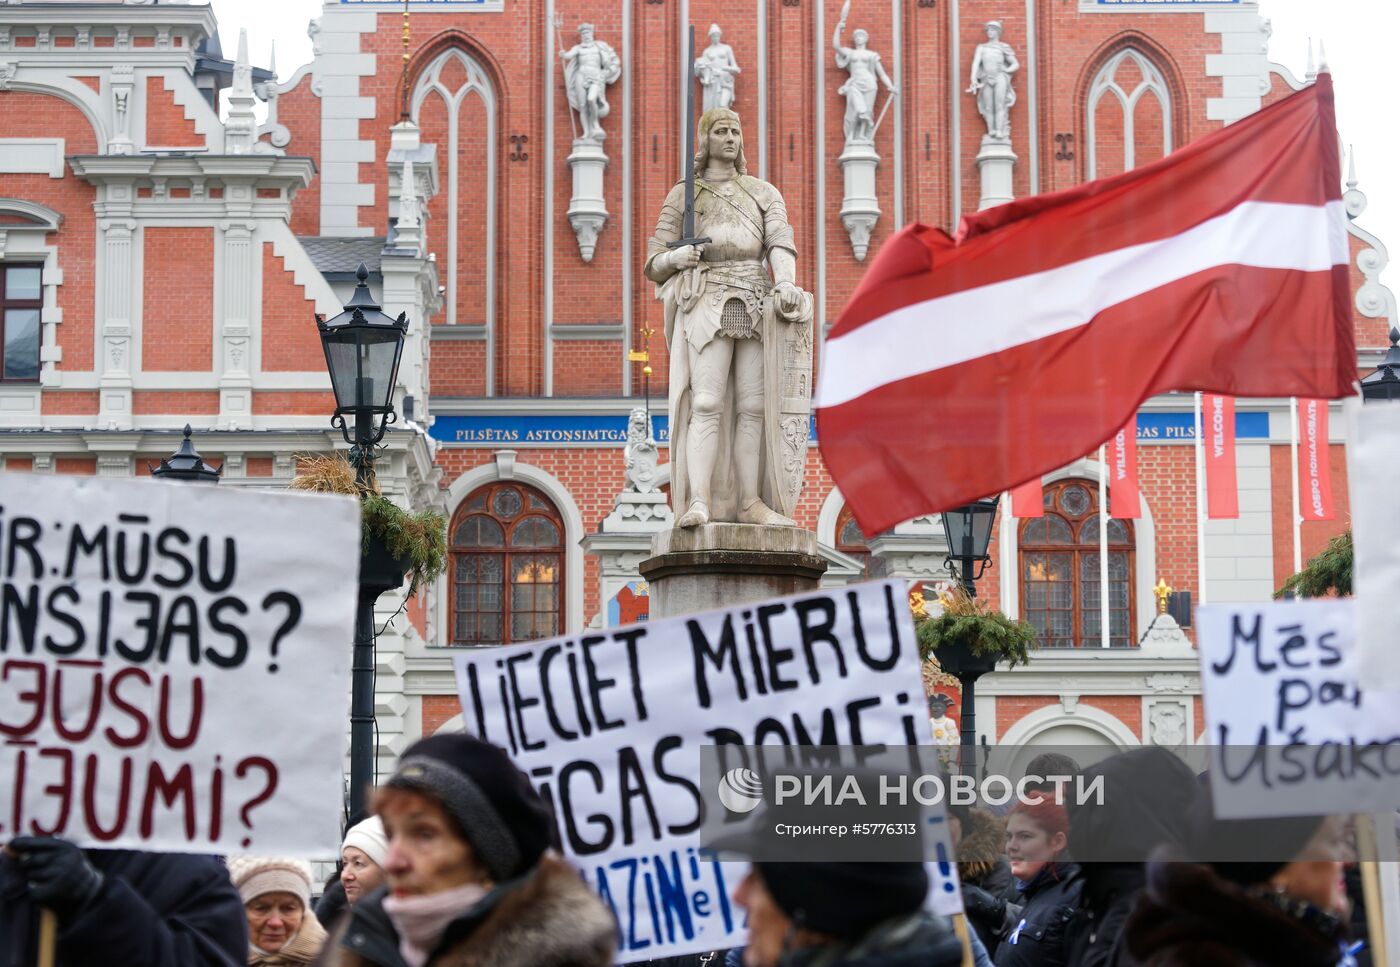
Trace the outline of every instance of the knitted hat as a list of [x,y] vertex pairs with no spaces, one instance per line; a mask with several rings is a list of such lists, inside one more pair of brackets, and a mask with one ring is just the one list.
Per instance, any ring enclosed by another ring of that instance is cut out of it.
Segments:
[[859,937],[881,922],[920,910],[930,888],[925,865],[919,862],[812,862],[778,863],[755,862],[753,866],[776,904],[796,925],[843,939]]
[[1293,816],[1243,819],[1220,819],[1215,817],[1208,780],[1190,812],[1185,846],[1186,860],[1208,864],[1220,877],[1243,886],[1262,885],[1299,856],[1325,821],[1325,816]]
[[311,882],[311,869],[304,860],[288,857],[237,856],[229,859],[228,866],[230,877],[245,905],[260,896],[275,892],[286,892],[297,896],[304,908],[310,908]]
[[478,738],[459,733],[428,736],[408,748],[385,786],[427,794],[441,802],[494,880],[506,881],[532,868],[555,839],[553,820],[549,808],[503,750]]
[[377,816],[372,816],[347,830],[341,850],[351,847],[359,849],[375,864],[381,867],[385,866],[388,850],[388,839],[381,819]]

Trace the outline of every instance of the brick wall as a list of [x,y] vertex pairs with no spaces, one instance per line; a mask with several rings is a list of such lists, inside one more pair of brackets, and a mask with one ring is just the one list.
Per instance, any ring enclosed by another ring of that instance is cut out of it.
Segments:
[[462,712],[459,699],[454,695],[448,696],[423,696],[421,700],[422,732],[424,736],[433,734],[447,722]]
[[146,78],[146,144],[153,147],[194,147],[203,146],[204,140],[197,131],[194,122],[186,118],[184,108],[177,104],[173,96],[174,85],[164,77],[153,76]]
[[143,231],[143,265],[142,367],[148,371],[210,372],[213,365],[213,329],[214,229],[194,227],[145,227]]
[[288,371],[321,372],[325,371],[325,359],[315,322],[315,302],[296,281],[294,275],[285,265],[283,259],[274,253],[271,243],[263,243],[262,248],[263,289],[262,294],[261,364],[264,371]]
[[[1270,465],[1273,500],[1274,579],[1277,588],[1293,573],[1292,488],[1292,455],[1290,445],[1270,447]],[[1350,524],[1348,479],[1344,444],[1333,444],[1328,447],[1335,519],[1327,521],[1304,521],[1300,526],[1303,565],[1324,549],[1330,539],[1346,530]]]

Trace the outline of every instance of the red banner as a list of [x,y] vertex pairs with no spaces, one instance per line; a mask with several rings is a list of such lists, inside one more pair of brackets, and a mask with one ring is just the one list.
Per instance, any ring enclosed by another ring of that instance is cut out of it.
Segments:
[[1334,515],[1329,456],[1328,404],[1326,400],[1310,399],[1298,399],[1299,424],[1298,429],[1300,446],[1298,450],[1301,516],[1305,520],[1332,520]]
[[1233,519],[1239,517],[1236,452],[1235,399],[1231,396],[1203,394],[1203,423],[1205,476],[1207,495],[1207,516],[1212,519]]
[[1136,448],[1136,417],[1134,416],[1125,427],[1119,429],[1108,445],[1109,479],[1109,503],[1111,516],[1118,519],[1135,518],[1141,517]]
[[1011,490],[1011,512],[1013,517],[1020,518],[1038,518],[1043,517],[1044,511],[1043,500],[1043,488],[1041,479],[1037,478]]

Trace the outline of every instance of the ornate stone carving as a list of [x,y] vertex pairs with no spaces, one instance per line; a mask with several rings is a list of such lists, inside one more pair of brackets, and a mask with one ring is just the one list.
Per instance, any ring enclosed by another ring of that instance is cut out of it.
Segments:
[[0,91],[5,91],[9,90],[16,74],[18,65],[12,62],[6,61],[0,61]]
[[1178,746],[1188,743],[1186,708],[1181,702],[1168,700],[1153,703],[1149,712],[1149,738],[1153,744],[1168,746]]
[[718,24],[712,24],[709,30],[710,43],[694,62],[694,74],[700,81],[703,91],[702,110],[707,111],[715,107],[729,108],[733,106],[735,95],[735,75],[741,73],[731,46],[722,42],[722,32]]
[[636,408],[630,413],[624,455],[625,477],[624,493],[634,493],[649,494],[657,491],[659,451],[648,424],[647,411],[642,408]]
[[[854,257],[861,262],[867,255],[870,237],[881,214],[876,189],[876,173],[880,158],[874,147],[875,135],[898,89],[884,69],[880,54],[868,48],[868,31],[857,29],[852,35],[853,46],[847,47],[841,43],[850,5],[848,1],[844,6],[832,39],[837,67],[848,71],[848,79],[837,91],[847,99],[843,127],[845,145],[839,161],[844,177],[844,194],[840,215],[851,242]],[[875,109],[881,81],[891,92],[877,116]]]
[[227,96],[228,109],[225,124],[224,149],[227,154],[244,154],[253,153],[256,140],[257,123],[254,112],[255,97],[252,86],[251,66],[248,53],[246,29],[241,29],[233,71],[232,84]]

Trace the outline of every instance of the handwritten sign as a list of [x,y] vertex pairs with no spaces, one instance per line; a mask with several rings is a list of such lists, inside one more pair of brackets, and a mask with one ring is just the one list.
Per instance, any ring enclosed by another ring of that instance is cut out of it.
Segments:
[[325,855],[338,849],[343,753],[360,534],[357,506],[346,498],[227,490],[205,485],[20,474],[0,476],[0,842],[16,835],[58,835],[88,846],[149,850]]
[[455,665],[467,731],[503,746],[556,808],[565,850],[619,919],[621,963],[742,945],[742,914],[730,900],[744,866],[701,858],[699,827],[719,790],[700,788],[701,746],[929,744],[920,662],[903,582],[890,581],[752,604],[564,638],[457,655]]
[[1347,598],[1255,604],[1206,605],[1199,609],[1200,652],[1208,743],[1212,748],[1212,788],[1217,815],[1231,818],[1387,811],[1400,805],[1400,694],[1363,687],[1355,627],[1355,603]]

